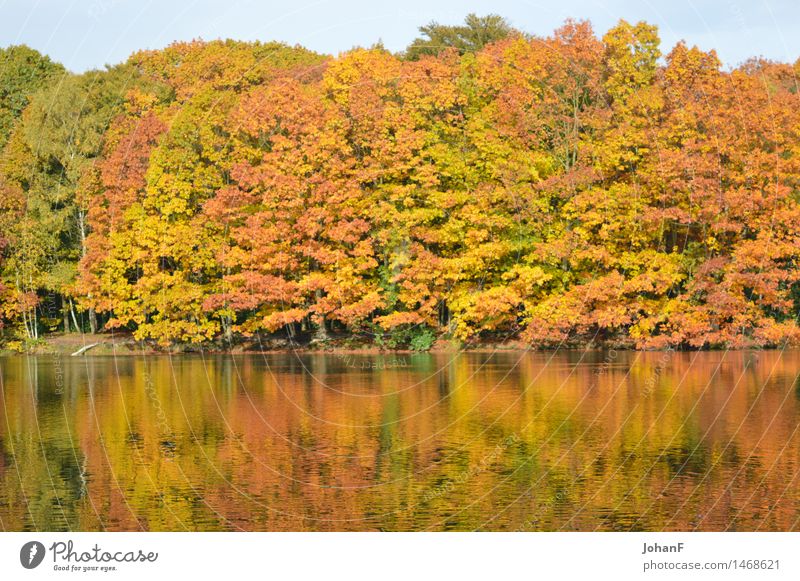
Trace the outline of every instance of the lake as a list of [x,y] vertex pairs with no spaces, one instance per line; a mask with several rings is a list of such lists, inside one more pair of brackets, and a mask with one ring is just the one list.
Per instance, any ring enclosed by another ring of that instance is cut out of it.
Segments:
[[800,436],[800,350],[751,352],[626,352],[605,351],[358,355],[336,354],[203,355],[102,357],[18,356],[0,358],[0,529],[5,530],[138,531],[233,530],[262,531],[489,530],[493,531],[784,530],[800,529]]

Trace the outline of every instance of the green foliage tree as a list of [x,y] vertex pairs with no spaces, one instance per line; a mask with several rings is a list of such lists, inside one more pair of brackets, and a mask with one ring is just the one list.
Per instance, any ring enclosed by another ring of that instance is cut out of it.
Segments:
[[[14,206],[3,229],[3,237],[9,241],[4,269],[6,278],[30,306],[26,335],[37,336],[35,297],[42,293],[54,293],[64,314],[73,292],[77,263],[86,252],[86,241],[89,229],[86,200],[80,194],[81,181],[101,155],[105,136],[112,119],[121,112],[126,92],[137,84],[136,70],[124,65],[101,71],[93,71],[80,75],[66,75],[57,83],[43,88],[32,97],[3,154],[4,158],[1,195],[14,200]],[[94,315],[90,311],[89,322],[92,331],[97,330]],[[63,317],[63,329],[69,330],[69,318]]]
[[417,60],[425,55],[439,55],[442,51],[453,48],[461,54],[478,51],[488,44],[506,38],[515,32],[507,20],[500,16],[493,14],[482,16],[474,14],[469,14],[462,25],[451,26],[433,22],[418,29],[422,36],[416,39],[406,48],[405,58],[409,60]]
[[46,85],[59,80],[65,73],[63,66],[52,61],[47,57],[24,45],[19,45],[0,49],[0,149],[4,146],[10,134],[14,124],[28,104],[33,94]]

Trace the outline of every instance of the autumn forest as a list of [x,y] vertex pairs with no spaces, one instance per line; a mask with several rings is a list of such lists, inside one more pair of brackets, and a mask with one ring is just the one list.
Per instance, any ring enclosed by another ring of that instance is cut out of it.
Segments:
[[426,350],[439,340],[465,344],[512,340],[536,349],[595,341],[646,349],[771,347],[800,342],[797,314],[800,309],[800,65],[754,59],[730,68],[714,54],[683,43],[663,48],[655,26],[622,22],[601,36],[585,21],[569,21],[546,38],[529,35],[496,16],[470,16],[461,27],[429,24],[403,53],[393,54],[379,44],[333,56],[276,43],[193,40],[135,54],[122,64],[76,75],[25,45],[0,49],[0,342],[25,351],[53,333],[121,332],[155,346],[229,344],[263,334],[319,342],[346,335],[381,347]]

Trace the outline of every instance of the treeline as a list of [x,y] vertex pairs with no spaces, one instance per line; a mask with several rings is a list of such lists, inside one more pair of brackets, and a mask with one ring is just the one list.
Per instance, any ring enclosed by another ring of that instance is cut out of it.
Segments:
[[190,42],[136,54],[121,65],[76,76],[24,46],[0,50],[0,246],[2,250],[0,312],[6,341],[35,341],[43,333],[127,329],[137,338],[162,344],[230,340],[263,332],[325,339],[335,332],[369,336],[381,345],[426,348],[439,335],[468,342],[514,337],[538,347],[589,340],[626,342],[641,348],[772,346],[800,340],[796,318],[800,304],[800,102],[797,79],[800,66],[753,60],[726,72],[715,54],[679,43],[663,56],[655,26],[622,22],[599,39],[588,23],[570,21],[545,39],[515,31],[500,17],[470,17],[461,28],[429,24],[404,54],[394,56],[379,45],[330,57],[276,43]]

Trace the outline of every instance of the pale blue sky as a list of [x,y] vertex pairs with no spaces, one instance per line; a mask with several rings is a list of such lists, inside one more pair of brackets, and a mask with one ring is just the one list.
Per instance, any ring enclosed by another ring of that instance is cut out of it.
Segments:
[[125,60],[130,53],[142,48],[160,48],[175,40],[230,38],[249,40],[279,40],[334,54],[356,46],[368,46],[381,39],[390,51],[402,50],[415,36],[417,27],[433,20],[445,23],[459,23],[467,13],[498,13],[508,18],[515,27],[539,35],[547,35],[567,17],[590,19],[600,34],[621,18],[633,21],[644,19],[659,26],[664,46],[671,47],[679,38],[705,49],[715,48],[726,65],[735,65],[753,55],[793,62],[800,56],[800,0],[599,0],[595,1],[407,0],[400,2],[357,0],[31,0],[0,0],[0,46],[24,43],[47,54],[76,72]]

